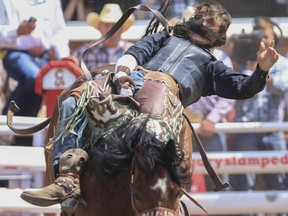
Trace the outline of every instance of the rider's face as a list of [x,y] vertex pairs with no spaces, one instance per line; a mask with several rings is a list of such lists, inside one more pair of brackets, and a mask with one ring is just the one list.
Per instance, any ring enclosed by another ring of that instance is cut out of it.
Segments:
[[[203,26],[212,31],[216,33],[218,33],[220,29],[221,23],[221,18],[219,17],[213,17],[209,15],[205,14],[201,15],[201,12],[200,15],[195,16],[196,19],[198,24]],[[193,36],[193,40],[197,42],[197,44],[204,45],[213,44],[217,39],[216,37],[208,35],[206,35],[206,37],[201,36],[203,35],[194,34]]]

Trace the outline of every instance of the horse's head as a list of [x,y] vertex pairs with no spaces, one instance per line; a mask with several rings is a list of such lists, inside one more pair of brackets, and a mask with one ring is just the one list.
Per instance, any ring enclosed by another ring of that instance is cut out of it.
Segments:
[[181,162],[184,158],[184,153],[180,149],[177,143],[170,139],[168,142],[164,143],[158,141],[138,144],[135,149],[131,167],[131,199],[134,211],[138,215],[171,215],[175,216],[179,215],[179,202],[182,195],[181,185],[189,184],[189,171],[181,166]]
[[[162,124],[155,124],[155,119],[149,117],[135,121],[132,121],[121,125],[99,139],[92,150],[91,154],[91,158],[94,169],[101,171],[101,179],[104,175],[103,183],[116,178],[122,171],[131,169],[130,177],[131,179],[130,189],[131,197],[131,205],[134,211],[138,215],[171,215],[175,216],[179,215],[179,201],[182,195],[181,187],[185,187],[191,185],[191,173],[190,167],[184,164],[190,164],[190,157],[187,157],[187,153],[179,143],[179,138],[174,137],[173,133],[168,136],[169,131],[167,128],[161,129]],[[152,128],[156,129],[157,133],[150,130]]]

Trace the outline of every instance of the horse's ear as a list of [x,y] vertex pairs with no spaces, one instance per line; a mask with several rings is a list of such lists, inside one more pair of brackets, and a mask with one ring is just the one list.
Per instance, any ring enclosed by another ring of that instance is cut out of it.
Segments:
[[170,163],[172,163],[174,161],[175,157],[175,152],[176,150],[175,145],[175,141],[173,140],[169,140],[165,146],[165,162]]

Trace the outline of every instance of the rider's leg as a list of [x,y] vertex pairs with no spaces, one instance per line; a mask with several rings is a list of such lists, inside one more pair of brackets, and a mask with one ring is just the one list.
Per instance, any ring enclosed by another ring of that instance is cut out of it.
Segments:
[[[63,140],[61,135],[56,141],[54,147],[54,164],[55,174],[57,174],[57,177],[54,182],[50,185],[40,190],[36,191],[24,191],[21,196],[21,198],[30,203],[39,206],[49,206],[66,200],[71,198],[75,200],[76,199],[80,198],[80,186],[79,177],[88,159],[88,154],[83,149],[83,144],[81,139],[78,143],[77,140],[77,126],[75,129],[76,134],[71,133]],[[74,97],[70,97],[62,103],[60,111],[60,117],[57,138],[65,129],[65,128],[69,121],[69,117],[74,114],[76,106],[76,100]],[[71,208],[75,208],[76,206],[72,204]]]
[[[40,190],[25,191],[21,194],[21,198],[30,203],[34,205],[41,206],[48,206],[56,204],[60,202],[70,202],[70,205],[74,201],[80,199],[80,189],[79,176],[86,164],[88,159],[88,154],[83,150],[79,148],[73,148],[68,150],[60,157],[59,164],[59,172],[58,176],[52,184]],[[77,203],[67,206],[73,209],[77,207]]]
[[73,113],[74,115],[77,104],[77,100],[75,97],[71,96],[62,102],[61,107],[59,113],[59,122],[56,136],[56,140],[54,146],[53,145],[54,155],[54,163],[53,163],[55,174],[59,173],[58,172],[58,167],[59,159],[63,153],[69,149],[77,147],[82,148],[83,148],[83,143],[81,138],[77,143],[77,132],[81,124],[81,121],[80,123],[76,125],[75,130],[76,133],[70,133],[67,135],[64,134],[65,128],[69,123],[69,122],[73,116]]

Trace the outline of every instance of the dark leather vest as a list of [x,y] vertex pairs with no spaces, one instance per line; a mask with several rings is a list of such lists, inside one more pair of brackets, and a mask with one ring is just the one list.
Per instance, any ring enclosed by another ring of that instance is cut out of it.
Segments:
[[180,87],[180,99],[184,107],[185,107],[197,101],[201,97],[205,83],[206,78],[204,77],[209,75],[205,71],[201,71],[200,67],[204,65],[204,68],[206,68],[205,64],[207,64],[214,56],[207,50],[201,48],[194,45],[188,40],[179,37],[171,36],[167,41],[164,47],[162,47],[156,55],[151,58],[148,62],[144,64],[144,67],[151,70],[156,70],[161,71],[170,75],[177,81]]

